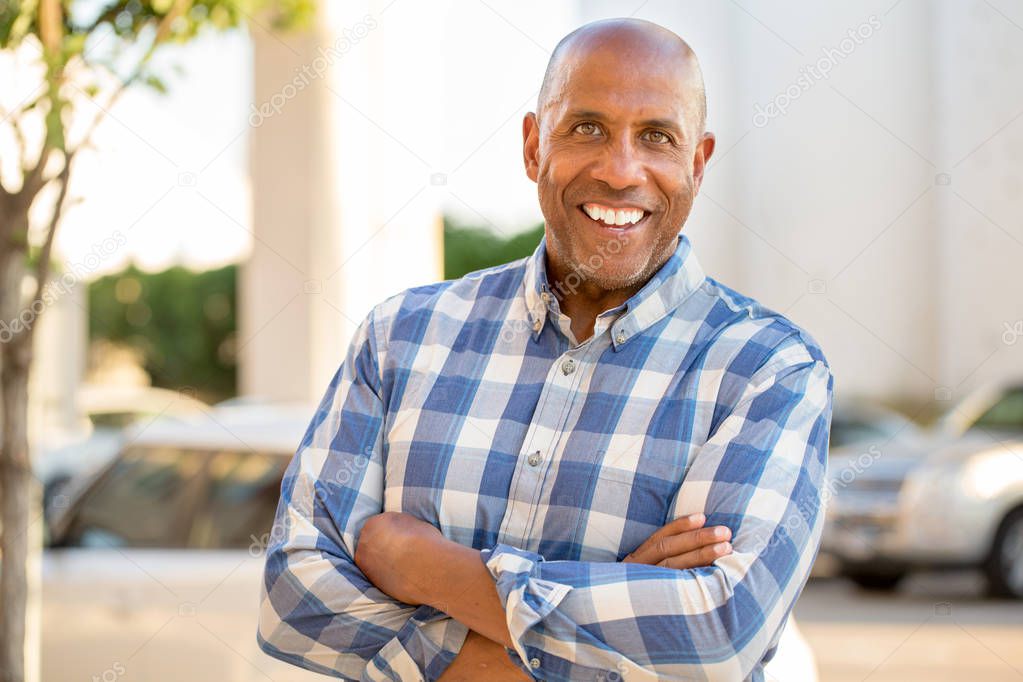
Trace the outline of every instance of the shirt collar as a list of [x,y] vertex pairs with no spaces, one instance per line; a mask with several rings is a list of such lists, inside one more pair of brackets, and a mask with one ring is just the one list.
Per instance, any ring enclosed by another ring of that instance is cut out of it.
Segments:
[[[680,232],[674,252],[646,283],[643,287],[624,303],[625,313],[619,316],[610,329],[612,344],[615,350],[674,310],[690,294],[700,287],[706,277],[687,237]],[[530,328],[535,341],[543,328],[551,302],[554,296],[547,278],[546,267],[546,234],[527,261],[524,274],[523,287]]]

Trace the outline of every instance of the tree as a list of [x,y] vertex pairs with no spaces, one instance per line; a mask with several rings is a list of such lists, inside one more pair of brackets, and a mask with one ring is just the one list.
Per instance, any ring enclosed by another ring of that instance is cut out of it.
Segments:
[[[302,25],[311,15],[313,0],[0,0],[0,50],[33,64],[25,69],[38,77],[37,87],[22,100],[0,110],[0,131],[6,126],[17,150],[15,179],[0,177],[0,419],[0,502],[2,509],[0,592],[0,682],[22,682],[25,677],[24,655],[29,517],[38,497],[30,467],[27,428],[27,390],[35,323],[48,304],[47,286],[54,236],[69,202],[68,191],[76,157],[88,148],[94,129],[127,88],[138,86],[164,91],[164,84],[151,68],[153,54],[168,44],[186,42],[203,31],[234,28],[258,12],[277,30]],[[86,98],[101,101],[97,114],[85,119],[79,108]],[[30,211],[49,216],[31,233]],[[31,268],[33,282],[27,299],[21,286]],[[103,50],[91,49],[103,42]]]

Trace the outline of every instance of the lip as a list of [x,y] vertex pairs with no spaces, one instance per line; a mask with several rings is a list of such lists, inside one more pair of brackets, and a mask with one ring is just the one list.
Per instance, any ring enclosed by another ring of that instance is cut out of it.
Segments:
[[613,202],[585,202],[576,207],[582,218],[590,224],[595,229],[602,231],[607,235],[614,236],[620,236],[645,226],[652,214],[650,210],[642,209],[644,213],[643,217],[635,223],[619,226],[610,226],[600,221],[595,220],[588,215],[582,207],[587,203],[596,203],[609,208],[619,209],[620,208],[642,208],[633,204],[616,204]]

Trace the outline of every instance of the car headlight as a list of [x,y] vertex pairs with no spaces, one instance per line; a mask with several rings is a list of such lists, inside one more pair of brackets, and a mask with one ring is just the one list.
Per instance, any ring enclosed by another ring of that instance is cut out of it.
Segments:
[[961,474],[961,483],[962,489],[967,495],[986,500],[996,497],[1004,488],[1008,484],[1015,480],[1011,472],[1019,469],[1019,461],[1016,454],[1006,449],[999,448],[982,452],[970,457],[963,466]]

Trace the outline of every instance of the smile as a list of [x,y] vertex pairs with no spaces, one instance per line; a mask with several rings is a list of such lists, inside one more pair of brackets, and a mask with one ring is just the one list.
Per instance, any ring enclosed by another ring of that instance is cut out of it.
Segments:
[[629,206],[619,207],[611,207],[596,203],[588,202],[579,207],[589,218],[605,227],[616,228],[622,230],[628,229],[644,220],[649,213],[642,208]]

